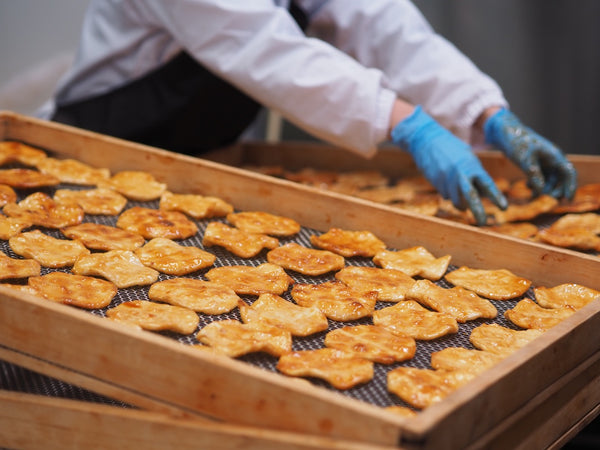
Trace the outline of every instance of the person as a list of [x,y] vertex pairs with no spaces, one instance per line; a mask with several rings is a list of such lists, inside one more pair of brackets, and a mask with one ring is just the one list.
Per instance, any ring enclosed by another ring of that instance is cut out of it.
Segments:
[[183,153],[197,154],[235,142],[264,106],[280,113],[285,119],[319,139],[370,158],[384,142],[390,142],[411,154],[418,168],[443,196],[463,210],[469,207],[479,225],[486,221],[481,199],[484,195],[500,208],[506,208],[507,202],[475,155],[473,145],[486,142],[500,150],[523,170],[533,191],[571,199],[576,187],[576,171],[560,149],[525,125],[510,110],[500,87],[452,44],[435,32],[414,4],[406,0],[113,0],[91,0],[83,22],[82,37],[73,65],[60,82],[53,98],[39,114],[55,121]]

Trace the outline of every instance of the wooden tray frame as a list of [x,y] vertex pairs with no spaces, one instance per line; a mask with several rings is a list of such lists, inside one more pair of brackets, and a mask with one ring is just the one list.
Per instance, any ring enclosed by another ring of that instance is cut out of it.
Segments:
[[[463,448],[484,441],[492,442],[494,434],[509,426],[516,414],[552,403],[564,389],[584,391],[598,379],[597,353],[600,349],[600,305],[595,301],[441,402],[407,420],[377,407],[228,358],[202,353],[155,334],[133,330],[70,307],[41,300],[36,297],[0,287],[0,344],[6,348],[0,357],[17,364],[34,365],[43,373],[144,408],[187,418],[207,415],[232,425],[267,430],[279,430],[374,445],[424,449]],[[515,239],[434,218],[428,219],[368,202],[253,173],[211,161],[185,156],[7,112],[0,114],[0,138],[18,140],[100,167],[109,167],[113,172],[129,169],[147,170],[175,191],[220,196],[240,209],[271,211],[294,218],[306,226],[325,231],[334,225],[351,229],[370,229],[391,247],[402,248],[418,243],[436,254],[452,254],[454,264],[485,268],[505,267],[532,280],[536,286],[575,282],[600,290],[599,258]],[[595,408],[599,401],[595,397],[591,404],[573,406],[572,420],[561,420],[563,432]]]

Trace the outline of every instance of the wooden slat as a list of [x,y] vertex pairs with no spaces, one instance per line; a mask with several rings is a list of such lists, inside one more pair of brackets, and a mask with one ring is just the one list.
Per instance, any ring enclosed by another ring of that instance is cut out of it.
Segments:
[[224,423],[206,423],[193,419],[176,418],[163,414],[140,410],[128,409],[64,399],[37,396],[0,390],[0,445],[4,448],[35,449],[83,449],[96,448],[122,450],[154,449],[161,450],[167,448],[190,449],[204,448],[214,450],[237,448],[263,450],[279,450],[283,448],[291,450],[340,449],[355,450],[391,450],[391,448],[362,443],[275,431],[236,426]]

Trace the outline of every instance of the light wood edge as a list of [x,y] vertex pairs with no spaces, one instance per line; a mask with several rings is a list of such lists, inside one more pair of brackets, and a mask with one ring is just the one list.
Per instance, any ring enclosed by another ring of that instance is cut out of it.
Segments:
[[189,418],[173,417],[160,413],[64,399],[40,396],[0,390],[0,445],[9,448],[32,449],[42,448],[51,449],[77,448],[86,449],[91,447],[109,449],[160,449],[169,448],[188,449],[209,448],[214,450],[237,448],[264,450],[278,450],[284,448],[291,450],[338,449],[359,450],[389,450],[396,448],[302,434],[232,425],[225,423],[208,423]]

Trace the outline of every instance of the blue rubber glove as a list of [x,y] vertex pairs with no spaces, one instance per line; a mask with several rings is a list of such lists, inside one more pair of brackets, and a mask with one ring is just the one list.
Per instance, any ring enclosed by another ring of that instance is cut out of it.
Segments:
[[417,105],[413,113],[394,127],[391,133],[392,142],[410,153],[419,169],[445,199],[450,198],[454,205],[461,210],[469,208],[473,214],[478,225],[483,225],[486,221],[486,215],[479,195],[484,195],[491,199],[499,208],[503,209],[507,208],[507,201],[483,167],[468,145],[440,125]]
[[519,119],[507,109],[502,109],[488,118],[484,125],[484,133],[486,142],[503,151],[509,159],[515,163],[528,176],[528,184],[535,194],[548,194],[557,198],[565,197],[569,199],[573,198],[577,185],[577,174],[575,169],[562,152],[552,143],[521,123]]

